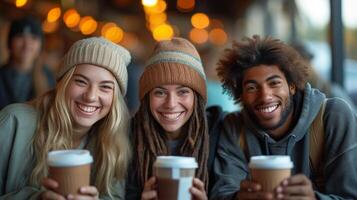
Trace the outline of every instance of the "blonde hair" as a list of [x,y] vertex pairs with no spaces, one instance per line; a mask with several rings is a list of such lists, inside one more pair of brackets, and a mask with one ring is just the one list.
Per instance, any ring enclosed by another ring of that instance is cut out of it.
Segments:
[[[129,112],[123,96],[120,91],[117,82],[114,91],[112,107],[107,116],[102,119],[93,125],[94,134],[89,137],[95,140],[93,151],[94,161],[93,165],[95,170],[93,182],[100,193],[106,193],[111,196],[113,189],[111,185],[115,180],[120,180],[125,178],[128,164],[131,158],[131,154],[129,140],[128,136]],[[73,125],[66,96],[66,90],[75,70],[76,67],[72,67],[59,81],[55,89],[48,92],[35,102],[35,106],[39,112],[39,118],[35,135],[32,142],[36,163],[30,178],[30,182],[35,185],[40,185],[43,178],[48,175],[47,160],[47,152],[59,149],[70,149],[73,143],[72,139],[73,129]]]

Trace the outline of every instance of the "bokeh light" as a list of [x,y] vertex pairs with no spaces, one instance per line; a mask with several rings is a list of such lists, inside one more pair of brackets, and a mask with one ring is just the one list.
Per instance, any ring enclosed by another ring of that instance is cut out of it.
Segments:
[[64,13],[63,20],[67,27],[72,28],[76,27],[79,24],[80,20],[80,16],[78,12],[74,9],[70,9],[68,10]]
[[200,29],[204,29],[204,28],[208,27],[209,23],[209,18],[206,14],[202,13],[198,13],[194,14],[191,18],[191,22],[193,27]]
[[149,7],[155,6],[157,4],[158,0],[142,0],[142,5]]
[[188,12],[193,10],[195,6],[195,0],[177,0],[177,9],[183,12]]
[[224,45],[227,41],[228,38],[226,33],[223,29],[217,28],[213,29],[212,29],[209,34],[209,38],[210,42],[216,45]]
[[54,8],[53,8],[48,12],[47,17],[47,21],[50,22],[54,22],[58,20],[60,18],[61,14],[61,9],[58,7]]
[[82,34],[87,35],[91,34],[95,32],[97,27],[97,22],[90,16],[86,16],[82,18],[79,24],[80,32],[81,30]]
[[156,41],[167,40],[172,38],[174,34],[173,28],[169,25],[167,24],[163,24],[157,27],[153,30],[153,36]]
[[200,29],[194,28],[190,31],[189,36],[190,40],[195,43],[200,44],[202,44],[208,41],[208,34],[207,30],[203,29]]
[[15,6],[18,7],[23,7],[25,5],[27,5],[25,4],[29,1],[25,0],[16,0],[15,2]]

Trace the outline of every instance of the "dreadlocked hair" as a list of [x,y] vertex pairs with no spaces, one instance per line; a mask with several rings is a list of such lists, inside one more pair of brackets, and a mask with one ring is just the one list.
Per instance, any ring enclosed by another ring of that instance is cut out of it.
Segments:
[[[138,174],[138,181],[140,186],[143,187],[144,183],[153,175],[153,171],[152,167],[157,156],[162,156],[171,154],[166,144],[167,139],[164,134],[164,131],[151,114],[149,102],[149,94],[146,94],[143,99],[140,107],[133,120],[133,134],[136,150],[136,171]],[[181,156],[186,156],[195,157],[198,163],[198,168],[195,175],[202,181],[204,182],[206,187],[208,186],[208,171],[207,166],[209,151],[209,143],[208,128],[205,111],[205,100],[195,92],[194,110],[190,118],[186,123],[187,129],[187,135],[179,151]]]

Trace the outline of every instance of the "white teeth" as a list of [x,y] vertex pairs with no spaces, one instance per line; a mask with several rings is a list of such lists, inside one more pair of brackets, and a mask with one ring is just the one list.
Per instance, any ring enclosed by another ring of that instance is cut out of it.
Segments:
[[97,108],[98,107],[89,106],[85,106],[81,104],[77,104],[80,109],[85,112],[94,112]]
[[167,119],[170,120],[174,120],[179,119],[177,118],[181,115],[181,111],[180,113],[162,113],[162,116]]
[[276,106],[272,106],[264,108],[259,109],[260,113],[261,112],[269,113],[272,112],[277,109],[278,105],[274,105]]

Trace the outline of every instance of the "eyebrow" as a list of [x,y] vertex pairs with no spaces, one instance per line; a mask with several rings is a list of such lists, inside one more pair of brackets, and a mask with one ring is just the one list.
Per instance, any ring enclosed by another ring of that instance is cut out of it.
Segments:
[[[110,80],[104,80],[99,82],[101,83],[99,84],[111,84],[115,85],[114,81]],[[87,77],[81,74],[75,74],[72,76],[77,76],[82,78],[86,80],[86,81],[90,81],[91,80]]]
[[[175,89],[189,88],[189,87],[181,85],[182,86],[180,86],[174,89],[177,90]],[[161,86],[157,86],[156,88],[163,89],[163,90],[167,90],[167,89]]]
[[[270,81],[270,80],[278,78],[281,79],[282,77],[278,75],[273,75],[269,77],[264,81]],[[254,80],[247,80],[243,82],[243,85],[249,84],[250,83],[254,84],[258,84],[258,82]]]

